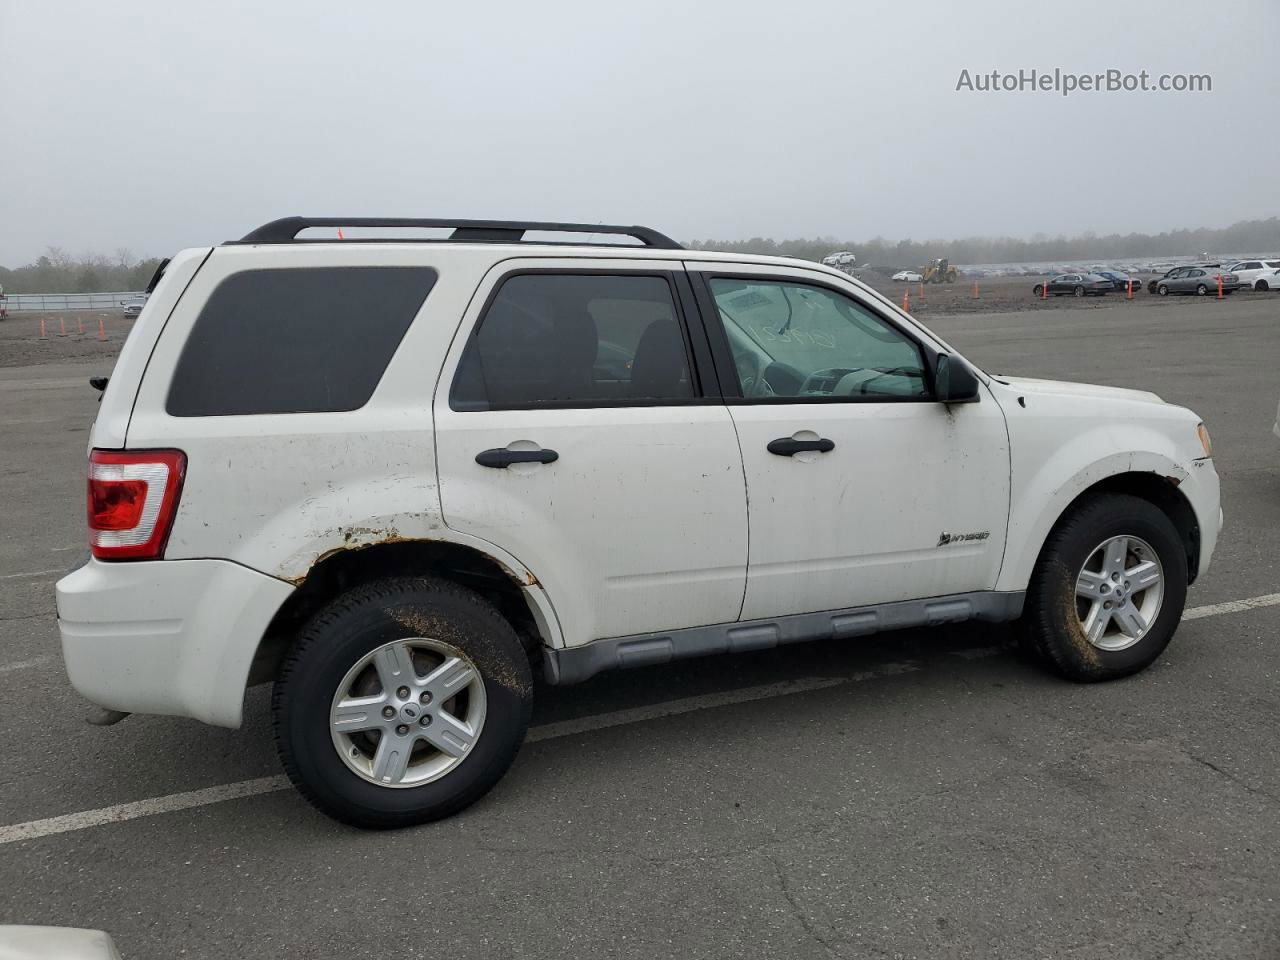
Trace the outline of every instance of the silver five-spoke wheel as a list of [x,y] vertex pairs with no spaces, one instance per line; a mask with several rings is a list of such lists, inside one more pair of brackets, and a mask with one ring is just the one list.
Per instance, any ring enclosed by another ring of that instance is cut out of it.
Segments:
[[1077,577],[1075,593],[1080,624],[1089,643],[1102,650],[1113,651],[1123,650],[1137,643],[1147,634],[1160,612],[1164,596],[1164,576],[1158,555],[1147,542],[1132,536],[1114,536],[1098,545],[1090,554]]
[[480,672],[466,654],[450,644],[431,638],[413,637],[385,643],[360,659],[344,676],[333,699],[329,719],[333,745],[348,768],[367,781],[388,787],[415,787],[441,778],[463,761],[482,732],[486,711],[485,687]]

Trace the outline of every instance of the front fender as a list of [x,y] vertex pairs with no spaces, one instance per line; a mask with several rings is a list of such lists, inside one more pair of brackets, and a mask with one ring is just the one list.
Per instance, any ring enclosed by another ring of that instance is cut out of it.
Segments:
[[[1127,427],[1120,431],[1112,424],[1086,431],[1058,447],[1034,468],[1030,465],[1034,457],[1019,455],[1016,441],[1011,489],[1010,519],[1006,550],[996,589],[1000,591],[1026,590],[1041,550],[1051,530],[1074,500],[1087,489],[1108,478],[1128,473],[1150,473],[1180,483],[1188,477],[1188,470],[1179,463],[1171,441],[1157,431]],[[1124,445],[1135,449],[1117,449],[1117,433],[1123,433]],[[1112,451],[1100,455],[1098,450],[1110,447]]]

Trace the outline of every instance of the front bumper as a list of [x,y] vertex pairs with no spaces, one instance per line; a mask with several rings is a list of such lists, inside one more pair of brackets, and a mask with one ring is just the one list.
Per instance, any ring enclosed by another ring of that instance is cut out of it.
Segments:
[[74,688],[93,703],[117,711],[183,716],[224,727],[239,727],[250,665],[268,625],[294,587],[228,560],[195,559],[110,564],[92,559],[56,584],[57,610],[66,670]]
[[1189,476],[1180,484],[1180,488],[1190,504],[1195,514],[1200,535],[1200,547],[1196,578],[1202,577],[1208,568],[1223,525],[1224,519],[1220,496],[1220,481],[1211,457],[1192,461]]

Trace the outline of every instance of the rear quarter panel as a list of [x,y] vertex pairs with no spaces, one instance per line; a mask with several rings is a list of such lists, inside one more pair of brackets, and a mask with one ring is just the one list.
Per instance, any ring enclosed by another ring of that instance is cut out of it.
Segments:
[[[216,248],[160,336],[127,433],[129,447],[177,447],[188,454],[187,474],[165,559],[221,557],[288,581],[300,582],[318,559],[334,551],[401,539],[444,539],[436,477],[431,397],[445,351],[489,257],[478,258],[465,251],[438,252],[424,246],[352,244],[273,247],[237,246]],[[439,276],[365,407],[352,412],[186,417],[171,417],[165,409],[171,376],[192,323],[216,286],[232,273],[257,267],[362,266],[433,266]]]

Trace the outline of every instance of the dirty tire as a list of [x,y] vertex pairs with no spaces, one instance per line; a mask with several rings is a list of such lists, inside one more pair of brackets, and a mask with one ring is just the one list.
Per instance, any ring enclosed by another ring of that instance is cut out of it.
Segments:
[[[304,797],[326,814],[352,825],[378,829],[402,827],[450,816],[479,799],[502,777],[514,759],[525,736],[532,706],[532,677],[528,655],[511,625],[485,599],[451,582],[427,577],[407,577],[374,581],[341,594],[307,623],[285,660],[273,692],[272,709],[277,749],[289,779]],[[346,766],[331,740],[329,721],[332,700],[345,674],[363,656],[388,641],[422,635],[441,640],[465,652],[482,674],[487,708],[479,737],[461,763],[438,779],[410,788],[381,786],[361,778]]]
[[[1180,537],[1169,516],[1148,501],[1126,494],[1101,494],[1082,503],[1052,531],[1042,551],[1032,577],[1018,629],[1023,647],[1064,678],[1079,682],[1094,682],[1113,679],[1136,673],[1156,660],[1171,640],[1181,618],[1187,591],[1187,557]],[[1085,638],[1076,610],[1076,578],[1092,551],[1102,542],[1118,534],[1139,537],[1156,551],[1164,572],[1164,599],[1158,615],[1145,636],[1127,649],[1111,651],[1095,647]]]

